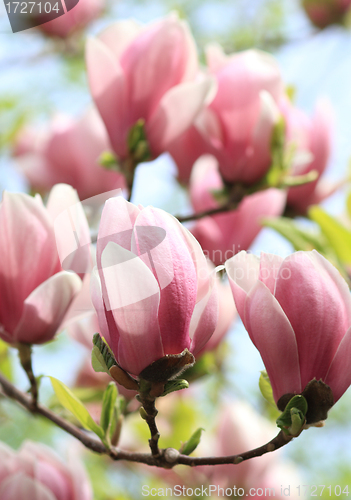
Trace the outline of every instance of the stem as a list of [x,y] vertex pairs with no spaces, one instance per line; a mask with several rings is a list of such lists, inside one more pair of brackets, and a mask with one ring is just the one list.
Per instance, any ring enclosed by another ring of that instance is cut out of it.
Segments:
[[156,423],[156,417],[158,412],[155,406],[155,398],[145,397],[144,399],[142,393],[140,393],[140,400],[144,409],[146,413],[144,418],[149,427],[151,436],[149,440],[149,444],[152,456],[157,457],[161,455],[158,445],[158,441],[160,436]]
[[36,379],[33,372],[32,365],[32,349],[31,345],[25,344],[18,344],[17,349],[18,347],[19,357],[22,366],[26,373],[30,383],[30,390],[32,397],[32,404],[33,408],[36,408],[38,403],[38,388]]
[[[284,435],[282,431],[273,439],[268,443],[258,448],[241,454],[222,457],[192,457],[180,454],[178,451],[171,448],[163,449],[158,449],[158,439],[153,441],[153,446],[158,450],[158,454],[150,453],[152,454],[125,451],[114,447],[108,449],[99,441],[92,437],[88,434],[43,406],[39,404],[33,408],[32,400],[29,396],[19,390],[0,373],[0,385],[4,395],[18,402],[32,414],[38,414],[51,421],[66,432],[76,438],[87,448],[100,454],[108,455],[113,461],[125,460],[131,462],[143,463],[147,465],[165,468],[173,468],[175,465],[182,464],[193,467],[203,465],[237,464],[249,459],[261,456],[269,452],[276,450],[289,443],[294,437]],[[151,428],[149,424],[152,437],[158,433],[154,416],[150,418]],[[154,401],[149,401],[146,406],[150,403],[150,411],[154,406]],[[152,425],[156,426],[152,432]]]

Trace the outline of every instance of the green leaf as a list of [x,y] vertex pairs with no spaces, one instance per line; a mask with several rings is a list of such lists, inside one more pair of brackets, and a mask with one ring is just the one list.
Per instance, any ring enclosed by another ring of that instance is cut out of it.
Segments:
[[323,233],[339,259],[345,264],[351,265],[351,232],[347,229],[334,218],[328,214],[321,208],[318,206],[314,206],[309,209],[308,213],[309,217],[319,225]]
[[172,380],[166,383],[164,387],[164,391],[161,396],[165,396],[170,393],[173,392],[180,390],[185,389],[189,387],[189,383],[187,380],[181,379],[175,379],[177,380]]
[[91,360],[92,362],[92,366],[95,372],[104,372],[108,374],[109,374],[109,371],[106,365],[104,358],[99,349],[97,346],[94,346],[92,350],[92,356]]
[[115,171],[120,172],[120,167],[118,163],[117,158],[114,154],[109,151],[104,151],[100,156],[98,159],[98,163],[107,170],[111,170]]
[[58,399],[62,406],[71,412],[77,419],[85,429],[93,431],[97,435],[102,439],[104,438],[104,432],[102,428],[95,422],[83,404],[71,391],[67,386],[57,379],[53,377],[49,377],[51,381],[52,386]]
[[100,424],[106,436],[108,429],[112,419],[117,398],[118,394],[117,386],[114,382],[110,382],[105,391],[103,396],[103,400],[101,413],[100,420]]
[[13,377],[13,372],[11,360],[10,355],[9,347],[7,343],[0,339],[0,372],[1,372],[5,375],[7,379],[11,381]]
[[291,243],[296,251],[302,250],[305,251],[309,251],[315,249],[321,253],[325,254],[329,253],[328,245],[324,238],[319,234],[313,234],[309,229],[308,231],[302,228],[294,221],[289,218],[283,217],[274,217],[270,218],[263,218],[262,223],[265,227],[270,227],[279,233]]
[[294,395],[285,408],[284,412],[277,418],[276,422],[278,427],[288,434],[294,435],[297,434],[304,422],[308,407],[306,399],[301,395],[296,395],[295,397]]
[[259,381],[259,387],[262,394],[265,399],[271,404],[275,407],[275,401],[274,401],[272,389],[269,378],[266,371],[261,371],[261,373]]
[[181,453],[185,455],[189,455],[196,449],[200,442],[202,431],[204,431],[204,429],[202,428],[198,428],[192,435],[189,440],[185,443],[184,444],[182,448]]

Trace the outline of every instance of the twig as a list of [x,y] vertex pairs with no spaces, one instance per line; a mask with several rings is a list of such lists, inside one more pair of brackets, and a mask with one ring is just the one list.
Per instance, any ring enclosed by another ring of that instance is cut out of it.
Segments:
[[145,413],[143,417],[148,425],[150,430],[151,437],[149,440],[149,444],[151,452],[154,457],[157,457],[161,455],[158,445],[158,441],[160,436],[156,423],[156,417],[158,412],[155,406],[155,398],[143,398],[141,393],[140,395],[140,400],[145,411]]
[[22,366],[26,373],[30,383],[30,391],[32,396],[32,400],[31,402],[34,409],[38,405],[38,388],[36,379],[33,372],[32,365],[32,349],[31,345],[25,344],[18,344],[17,346],[19,354],[19,358]]
[[50,410],[39,404],[34,408],[30,397],[26,394],[19,390],[0,373],[0,384],[3,394],[16,401],[33,414],[38,414],[46,418],[77,439],[87,448],[97,453],[109,455],[111,459],[116,461],[123,460],[154,466],[166,468],[172,468],[176,465],[181,464],[191,466],[229,464],[238,464],[244,461],[252,458],[261,456],[269,452],[276,450],[289,443],[293,438],[285,435],[282,431],[273,439],[268,443],[256,449],[240,454],[222,457],[192,457],[180,454],[177,450],[171,448],[163,449],[159,449],[159,455],[154,455],[149,453],[129,452],[115,448],[107,449],[102,443],[91,437],[86,433],[54,413]]

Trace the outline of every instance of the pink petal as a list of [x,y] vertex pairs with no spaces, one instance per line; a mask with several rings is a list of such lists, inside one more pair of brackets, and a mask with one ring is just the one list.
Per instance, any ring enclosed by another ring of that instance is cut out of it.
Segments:
[[203,155],[194,163],[190,180],[190,192],[191,202],[196,212],[200,212],[218,207],[218,203],[213,196],[213,191],[223,189],[223,183],[218,168],[218,160],[211,155]]
[[283,258],[279,256],[274,254],[270,254],[262,252],[260,258],[260,265],[259,280],[263,282],[274,296],[276,280],[277,279],[280,267],[283,261]]
[[350,361],[351,357],[351,326],[347,331],[340,343],[338,348],[330,365],[327,373],[323,381],[332,389],[334,400],[334,404],[341,397],[351,384],[351,365]]
[[91,299],[97,314],[99,327],[97,331],[106,341],[117,357],[118,351],[119,333],[112,315],[112,311],[107,311],[103,301],[102,290],[99,274],[97,268],[95,268],[91,276],[90,285]]
[[210,287],[208,293],[201,301],[196,304],[190,325],[189,331],[189,335],[191,339],[191,352],[196,356],[210,339],[216,328],[218,322],[219,306],[219,302],[217,282],[215,274],[213,270]]
[[259,260],[257,256],[242,251],[226,261],[225,266],[229,281],[232,291],[237,310],[245,326],[245,303],[247,295],[253,287],[254,287],[259,276]]
[[[177,220],[162,210],[149,207],[141,211],[135,223],[136,235],[132,242],[132,251],[142,259],[154,273],[160,287],[160,297],[159,322],[165,354],[177,354],[189,347],[189,325],[196,301],[197,289],[197,277],[193,259],[179,223]],[[149,239],[146,231],[142,231],[140,239],[137,232],[144,226],[150,233]],[[164,240],[161,240],[160,233],[156,234],[155,229],[159,231],[162,229],[164,233]],[[206,267],[207,277],[208,272]]]
[[117,60],[114,59],[113,54],[99,39],[89,39],[87,43],[86,55],[89,84],[93,98],[107,129],[113,147],[117,154],[123,158],[127,154],[126,142],[128,130],[131,124],[127,114],[126,104],[127,100],[124,74]]
[[122,367],[131,373],[137,375],[152,362],[163,356],[163,349],[158,324],[158,312],[160,300],[159,286],[154,276],[147,266],[133,253],[110,241],[103,252],[101,259],[103,272],[107,293],[104,299],[106,307],[111,310],[119,332],[118,361]]
[[24,302],[23,312],[17,327],[14,333],[14,341],[23,343],[36,344],[40,344],[48,341],[52,339],[57,331],[74,297],[81,289],[82,283],[77,275],[63,271],[56,274],[43,283],[32,292]]
[[13,332],[22,313],[23,303],[30,293],[55,272],[58,264],[58,256],[52,224],[48,214],[41,201],[25,194],[5,192],[0,207],[0,291],[0,320],[8,334]]
[[99,36],[99,40],[104,43],[113,54],[115,60],[119,60],[123,53],[136,37],[142,30],[142,26],[133,19],[127,19],[112,24],[105,29]]
[[164,94],[181,82],[186,68],[188,55],[187,51],[188,45],[183,26],[174,15],[172,15],[150,25],[139,34],[125,50],[120,60],[120,64],[125,74],[128,87],[131,110],[131,119],[132,123],[136,122],[139,118],[143,118],[147,121],[152,116]]
[[205,103],[207,96],[211,93],[213,85],[212,79],[207,78],[199,82],[191,82],[178,85],[170,89],[163,97],[160,102],[158,107],[147,125],[147,135],[152,150],[155,154],[159,154],[167,149],[168,145],[190,127],[197,115],[201,110]]
[[70,186],[66,184],[58,184],[51,190],[48,201],[47,208],[52,218],[55,232],[56,242],[62,268],[67,271],[70,270],[82,275],[92,269],[92,265],[90,255],[90,246],[91,242],[89,226],[81,203],[76,191]]
[[45,486],[20,472],[11,476],[10,476],[3,481],[0,486],[0,496],[1,500],[17,500],[21,499],[32,500],[57,500],[54,494]]
[[329,366],[344,335],[351,323],[351,300],[348,287],[336,269],[323,257],[313,250],[312,252],[298,252],[285,259],[280,268],[279,275],[277,279],[275,295],[293,327],[297,340],[301,370],[301,380],[303,387],[313,378],[324,379]]
[[301,385],[298,349],[294,331],[288,319],[284,313],[280,305],[270,291],[261,281],[257,281],[253,289],[249,293],[245,305],[245,309],[246,327],[252,341],[259,351],[267,371],[272,387],[275,401],[277,402],[282,395],[289,393],[299,393],[304,389]]

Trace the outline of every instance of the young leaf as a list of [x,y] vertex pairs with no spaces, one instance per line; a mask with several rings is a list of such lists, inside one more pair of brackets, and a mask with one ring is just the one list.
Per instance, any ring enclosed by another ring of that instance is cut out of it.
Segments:
[[318,206],[314,206],[309,209],[308,213],[309,217],[317,223],[338,257],[344,264],[351,264],[351,232],[331,216]]
[[189,455],[196,449],[200,442],[202,432],[204,429],[202,428],[198,428],[192,435],[189,440],[185,443],[184,444],[181,453],[185,455]]
[[114,382],[110,382],[106,389],[104,393],[101,413],[100,420],[100,424],[106,436],[106,434],[112,419],[115,406],[118,394],[117,386]]
[[278,427],[288,434],[294,435],[300,430],[302,425],[303,425],[308,408],[308,405],[306,400],[303,396],[299,395],[295,395],[289,402],[286,406],[284,412],[277,418],[276,422]]
[[83,404],[70,390],[67,386],[57,379],[53,377],[49,377],[51,381],[52,386],[58,399],[62,406],[71,412],[77,419],[85,429],[93,431],[97,435],[102,439],[104,438],[104,432],[102,428],[97,424],[95,422]]
[[106,365],[104,358],[99,349],[97,346],[94,346],[92,350],[92,355],[91,359],[92,363],[92,366],[95,372],[104,372],[108,374],[109,374],[109,371]]
[[259,386],[261,393],[266,400],[275,407],[275,401],[274,401],[272,389],[269,378],[266,371],[261,371],[261,373],[259,381]]

